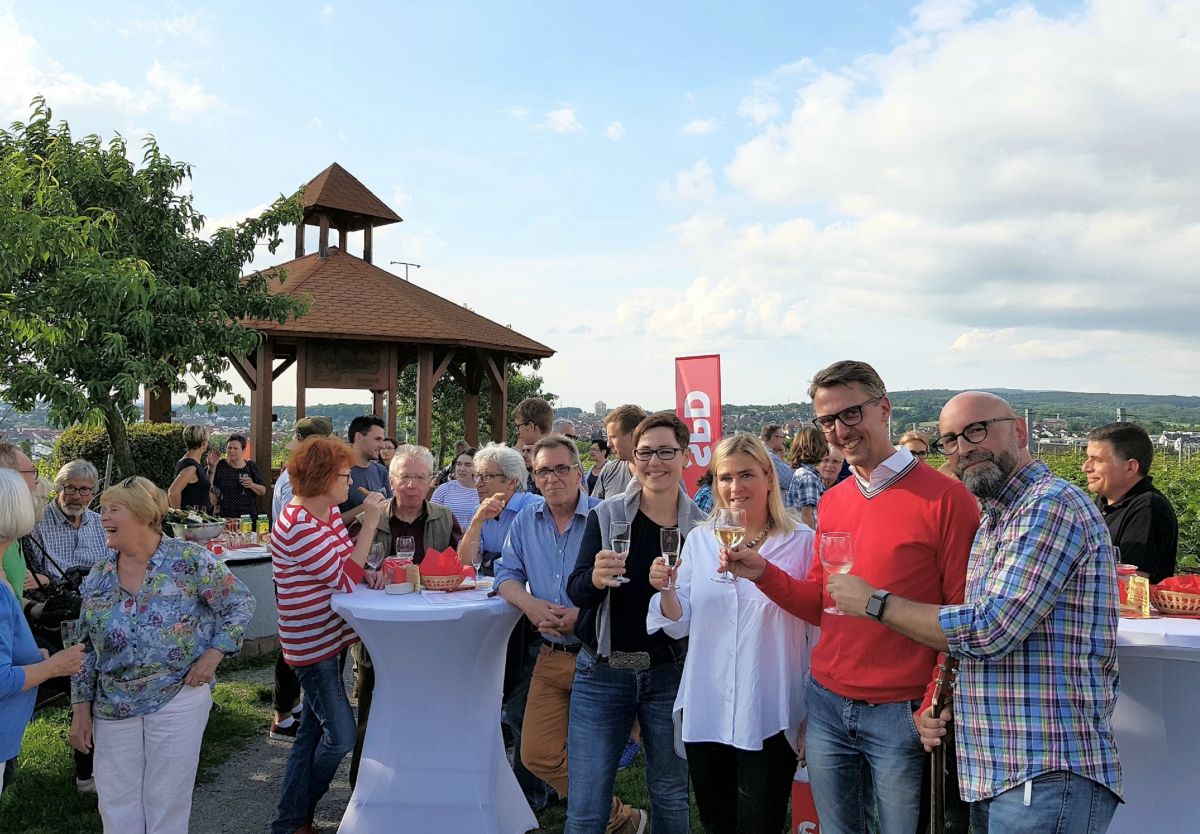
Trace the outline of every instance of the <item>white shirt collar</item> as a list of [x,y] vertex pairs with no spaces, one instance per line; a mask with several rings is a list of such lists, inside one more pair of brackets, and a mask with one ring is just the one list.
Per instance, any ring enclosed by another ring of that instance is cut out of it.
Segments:
[[901,448],[875,467],[872,471],[869,481],[863,478],[856,467],[850,467],[861,487],[869,493],[874,493],[885,487],[894,477],[904,471],[913,462],[913,454],[906,448]]

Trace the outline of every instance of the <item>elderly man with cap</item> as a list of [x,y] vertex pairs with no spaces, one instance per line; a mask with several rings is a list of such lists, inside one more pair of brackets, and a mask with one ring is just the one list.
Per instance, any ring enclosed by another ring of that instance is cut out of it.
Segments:
[[[299,715],[301,711],[301,687],[294,671],[285,663],[281,652],[276,662],[273,696],[273,716],[269,731],[270,739],[294,742],[299,725]],[[333,423],[330,418],[322,416],[300,418],[295,424],[293,438],[286,447],[290,455],[301,442],[313,437],[329,437],[333,435]],[[274,485],[272,504],[272,519],[277,519],[285,506],[291,501],[293,494],[287,469],[283,467]]]

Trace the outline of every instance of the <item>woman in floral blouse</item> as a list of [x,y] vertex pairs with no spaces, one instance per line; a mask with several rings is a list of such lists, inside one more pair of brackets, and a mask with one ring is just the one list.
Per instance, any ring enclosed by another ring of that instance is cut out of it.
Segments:
[[165,493],[145,478],[132,477],[105,491],[100,500],[102,525],[111,554],[95,565],[83,585],[82,634],[91,647],[81,671],[72,680],[73,715],[69,739],[74,748],[86,752],[94,743],[96,790],[105,831],[186,832],[202,737],[208,718],[215,669],[224,656],[238,651],[256,603],[242,582],[218,559],[201,546],[161,535],[161,525],[168,506]]

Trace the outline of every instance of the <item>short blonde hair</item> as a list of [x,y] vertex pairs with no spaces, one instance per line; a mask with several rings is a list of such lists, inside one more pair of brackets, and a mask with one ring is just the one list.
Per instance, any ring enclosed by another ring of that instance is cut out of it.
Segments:
[[23,477],[17,471],[7,468],[0,468],[0,540],[11,542],[29,534],[35,524],[34,507],[34,499]]
[[209,439],[209,430],[206,426],[194,425],[187,425],[182,432],[182,438],[188,450],[202,448]]
[[916,441],[924,444],[927,451],[932,449],[930,437],[923,432],[912,430],[904,433],[899,439],[897,445],[905,448],[907,443]]
[[167,494],[148,479],[140,476],[132,476],[106,489],[100,497],[100,505],[119,504],[127,508],[134,517],[148,526],[154,528],[161,526],[168,510]]
[[781,490],[773,463],[766,447],[760,439],[750,434],[739,434],[722,440],[717,446],[713,454],[710,470],[713,476],[713,487],[714,509],[725,506],[719,492],[719,467],[727,458],[740,454],[745,454],[753,458],[764,474],[776,486],[768,492],[767,503],[768,519],[774,522],[775,531],[781,533],[790,533],[798,527],[797,520],[784,506]]

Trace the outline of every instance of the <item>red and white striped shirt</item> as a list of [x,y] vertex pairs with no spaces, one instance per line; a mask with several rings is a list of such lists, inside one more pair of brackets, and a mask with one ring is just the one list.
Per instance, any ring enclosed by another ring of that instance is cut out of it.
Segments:
[[334,592],[351,592],[363,576],[363,568],[350,558],[354,545],[347,533],[337,507],[333,505],[328,522],[322,521],[298,504],[288,503],[276,521],[271,536],[272,567],[276,586],[279,621],[279,639],[285,661],[292,666],[312,665],[338,654],[342,648],[357,641],[357,637],[349,625],[331,609],[330,600]]

